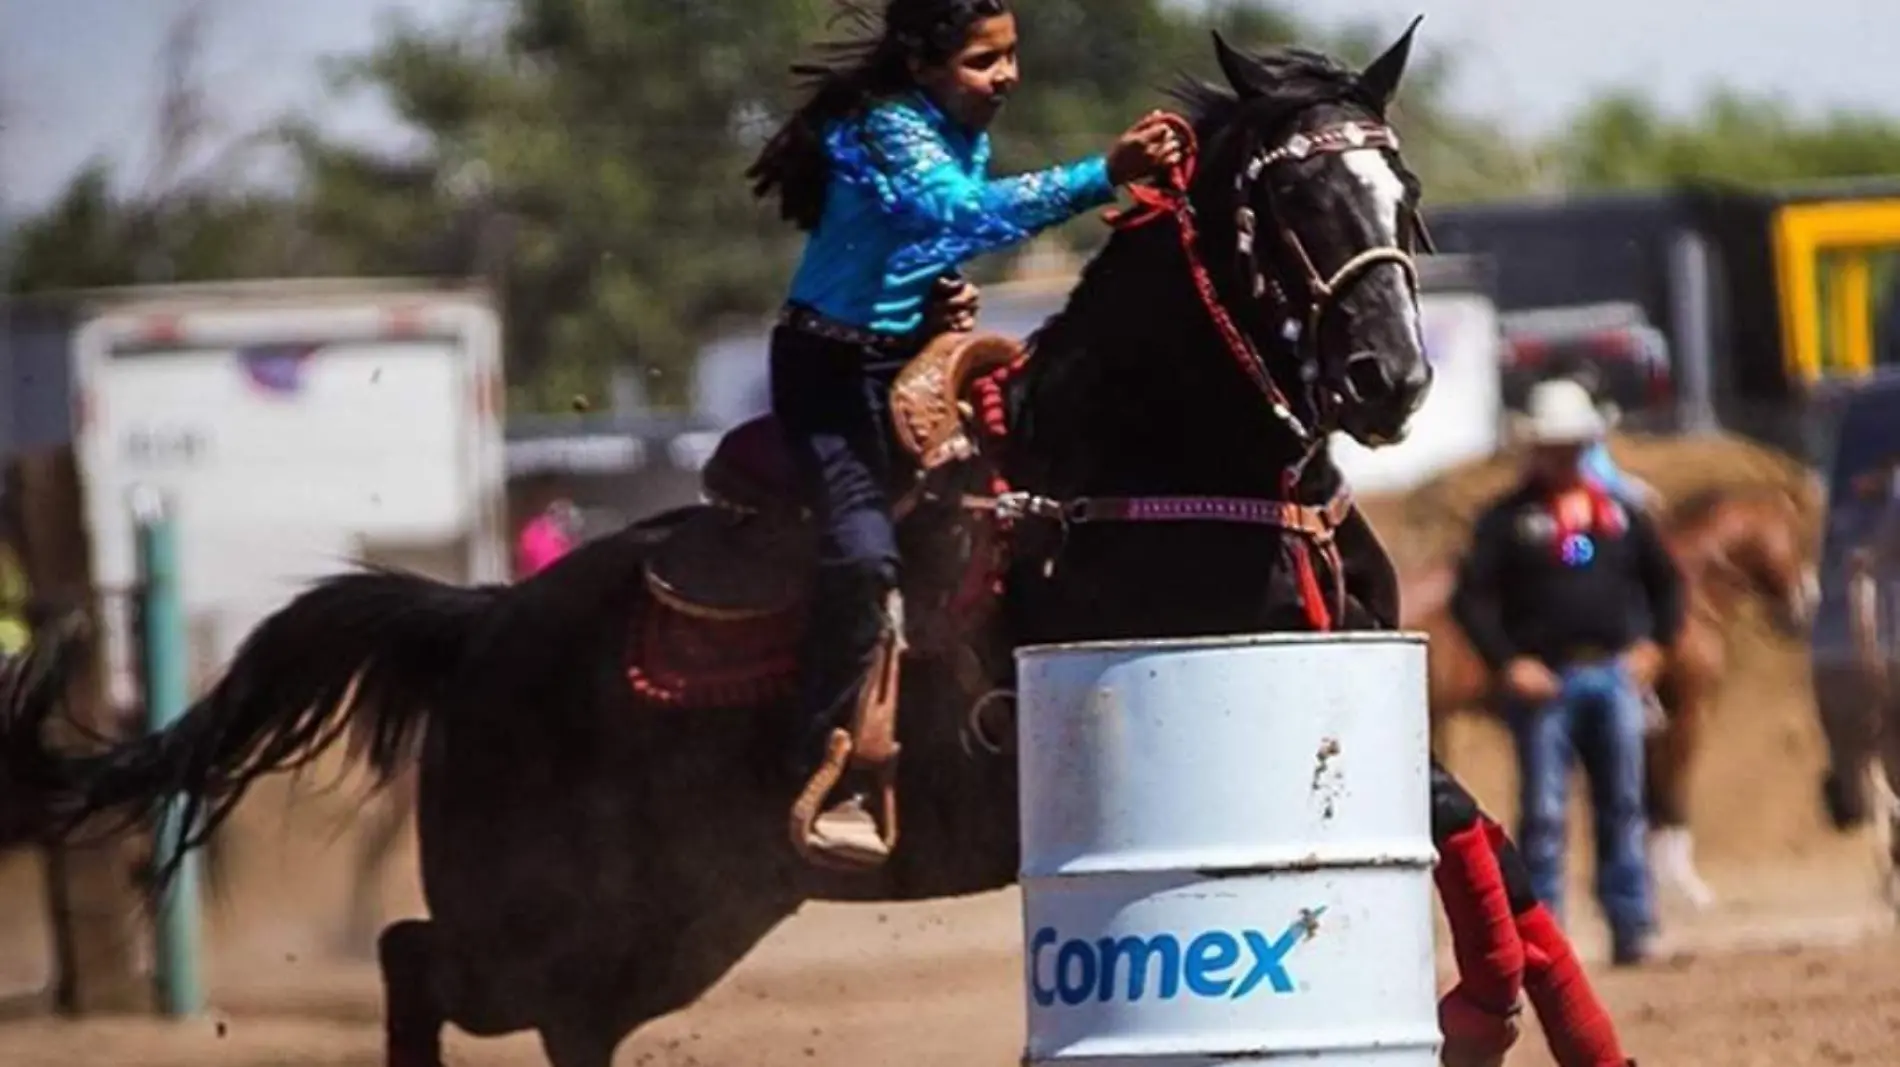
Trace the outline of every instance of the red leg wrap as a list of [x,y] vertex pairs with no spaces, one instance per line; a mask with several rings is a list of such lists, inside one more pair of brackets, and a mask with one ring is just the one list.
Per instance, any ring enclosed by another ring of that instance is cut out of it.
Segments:
[[1445,995],[1438,1005],[1438,1024],[1443,1040],[1441,1060],[1445,1067],[1489,1067],[1502,1064],[1504,1056],[1515,1044],[1520,1033],[1516,1012],[1504,1015],[1477,1006],[1461,984]]
[[1551,1054],[1560,1067],[1623,1067],[1630,1062],[1622,1049],[1613,1022],[1594,991],[1569,942],[1549,911],[1540,904],[1518,917],[1518,929],[1525,948],[1525,988],[1544,1031]]
[[1487,832],[1489,820],[1482,820],[1452,835],[1441,844],[1434,878],[1450,926],[1463,995],[1473,1006],[1503,1017],[1515,1010],[1524,984],[1525,952],[1511,908],[1503,876]]

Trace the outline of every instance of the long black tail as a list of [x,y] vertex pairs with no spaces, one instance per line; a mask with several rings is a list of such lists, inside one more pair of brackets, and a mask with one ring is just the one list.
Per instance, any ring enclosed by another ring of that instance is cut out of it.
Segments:
[[[72,610],[39,625],[32,645],[23,653],[0,657],[0,725],[29,714],[42,717],[58,707],[85,655],[90,651],[91,625],[83,613]],[[0,850],[39,838],[45,821],[23,785],[29,775],[20,773],[14,753],[0,747]]]
[[264,620],[242,644],[223,678],[171,728],[85,755],[57,751],[47,743],[44,727],[59,699],[55,686],[22,684],[0,693],[0,744],[12,785],[59,836],[108,813],[132,821],[152,817],[169,797],[183,798],[186,836],[154,882],[160,887],[175,873],[178,858],[210,837],[257,778],[306,765],[348,732],[381,781],[386,781],[415,750],[414,743],[487,610],[508,590],[505,586],[459,587],[404,573],[372,570],[325,579]]

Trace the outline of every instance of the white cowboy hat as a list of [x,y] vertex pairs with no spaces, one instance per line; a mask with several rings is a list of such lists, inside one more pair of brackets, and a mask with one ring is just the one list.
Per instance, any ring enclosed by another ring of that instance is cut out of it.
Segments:
[[1600,439],[1607,433],[1608,423],[1585,387],[1575,381],[1560,378],[1538,382],[1529,392],[1525,414],[1518,419],[1520,436],[1528,443],[1558,445],[1583,444]]

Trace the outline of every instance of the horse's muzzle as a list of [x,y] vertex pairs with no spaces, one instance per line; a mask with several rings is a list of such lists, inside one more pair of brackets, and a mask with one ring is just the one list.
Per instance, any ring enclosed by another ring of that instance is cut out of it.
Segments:
[[1400,362],[1376,351],[1359,351],[1347,357],[1344,365],[1341,428],[1363,444],[1373,448],[1398,443],[1406,436],[1410,420],[1422,404],[1434,379],[1434,371],[1428,361],[1418,355]]

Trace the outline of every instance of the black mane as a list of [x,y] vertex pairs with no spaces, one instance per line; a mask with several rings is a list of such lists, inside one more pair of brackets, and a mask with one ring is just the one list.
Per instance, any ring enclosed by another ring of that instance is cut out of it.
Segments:
[[1324,53],[1289,46],[1253,55],[1274,83],[1272,93],[1244,101],[1233,89],[1185,74],[1163,92],[1182,105],[1185,117],[1194,125],[1197,137],[1204,138],[1247,117],[1257,107],[1283,116],[1326,103],[1357,104],[1382,117],[1384,108],[1364,87],[1359,74]]

